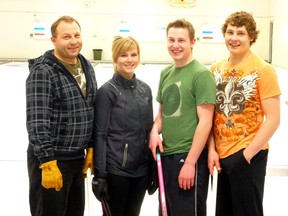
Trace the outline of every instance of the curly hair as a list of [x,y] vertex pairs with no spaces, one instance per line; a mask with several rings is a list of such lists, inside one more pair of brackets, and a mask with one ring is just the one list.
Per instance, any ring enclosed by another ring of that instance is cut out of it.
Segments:
[[251,14],[244,11],[238,11],[240,12],[235,12],[233,13],[229,16],[227,18],[222,26],[222,34],[225,35],[227,28],[229,24],[233,26],[240,27],[244,26],[246,29],[250,38],[252,39],[250,43],[250,45],[251,45],[257,41],[258,35],[260,31],[258,29],[257,31],[256,23],[252,15]]

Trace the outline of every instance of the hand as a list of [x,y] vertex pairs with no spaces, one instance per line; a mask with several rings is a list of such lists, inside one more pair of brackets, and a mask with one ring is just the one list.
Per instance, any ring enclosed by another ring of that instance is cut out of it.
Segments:
[[96,177],[94,177],[92,181],[92,188],[93,192],[97,199],[101,202],[101,198],[102,196],[106,198],[106,199],[110,199],[108,192],[108,186],[106,178]]
[[248,150],[248,146],[245,150],[244,148],[243,155],[246,160],[248,164],[251,164],[251,161],[255,154],[253,154]]
[[57,161],[55,160],[41,164],[40,169],[42,169],[42,186],[47,189],[54,188],[55,188],[56,191],[60,191],[63,185],[63,182],[62,175],[57,165]]
[[83,164],[82,172],[83,174],[87,173],[88,168],[90,168],[92,175],[94,170],[93,163],[93,156],[94,158],[93,152],[93,148],[91,147],[87,149],[87,152],[86,157],[84,161],[84,166]]
[[215,166],[219,174],[221,171],[221,167],[219,159],[219,155],[218,154],[215,150],[209,149],[208,154],[208,166],[210,174],[213,176],[214,169],[214,165]]
[[180,171],[178,178],[179,187],[184,190],[188,190],[192,188],[194,186],[195,172],[195,164],[189,163],[184,163]]
[[149,147],[152,153],[154,159],[156,162],[156,151],[157,147],[159,148],[160,152],[163,152],[163,148],[162,141],[158,133],[157,133],[153,131],[150,132],[149,143]]
[[147,190],[149,195],[153,195],[156,190],[158,189],[159,185],[158,178],[157,165],[158,164],[154,161],[149,162],[151,163],[149,173],[148,187]]

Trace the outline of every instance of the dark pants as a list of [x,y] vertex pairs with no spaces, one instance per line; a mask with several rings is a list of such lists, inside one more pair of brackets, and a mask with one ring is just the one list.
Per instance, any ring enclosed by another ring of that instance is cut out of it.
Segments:
[[[184,190],[179,187],[178,181],[178,177],[181,169],[187,156],[187,153],[170,155],[162,157],[162,161],[163,173],[166,195],[166,201],[168,213],[169,216],[206,216],[206,204],[208,189],[209,172],[207,164],[207,150],[204,150],[201,154],[197,162],[195,169],[195,185],[189,190]],[[161,208],[159,208],[159,215],[161,215]]]
[[268,154],[268,150],[261,151],[256,155],[252,159],[250,165],[246,160],[243,155],[243,150],[240,151],[224,159],[220,159],[222,170],[218,177],[218,182],[216,216],[263,216],[263,208],[262,204],[263,200],[265,177],[266,173],[266,167]]
[[62,175],[63,179],[63,185],[62,189],[58,192],[53,189],[45,189],[41,184],[42,175],[42,171],[39,167],[39,162],[37,158],[32,154],[28,152],[27,164],[28,168],[29,182],[29,197],[31,216],[83,216],[84,212],[85,204],[85,191],[84,180],[82,170],[83,159],[74,160],[68,161],[56,161]]
[[146,191],[148,183],[148,177],[135,178],[118,176],[119,175],[108,174],[108,190],[110,198],[107,202],[110,208],[112,216],[139,216],[142,204]]

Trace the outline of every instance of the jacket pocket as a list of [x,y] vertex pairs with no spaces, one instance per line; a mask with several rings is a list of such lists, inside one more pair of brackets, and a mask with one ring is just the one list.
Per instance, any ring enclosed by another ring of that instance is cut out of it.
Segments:
[[126,165],[127,160],[128,156],[128,145],[129,147],[128,143],[125,143],[123,152],[123,156],[122,167],[125,167]]

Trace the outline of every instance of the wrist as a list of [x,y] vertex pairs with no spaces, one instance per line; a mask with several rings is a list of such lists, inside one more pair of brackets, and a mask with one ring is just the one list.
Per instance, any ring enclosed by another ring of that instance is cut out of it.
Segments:
[[40,168],[43,169],[53,166],[57,166],[57,160],[51,160],[53,161],[48,161],[41,164]]
[[195,166],[196,163],[192,161],[189,161],[185,160],[184,165],[193,166]]
[[150,133],[157,135],[159,135],[161,133],[158,128],[157,126],[153,126]]
[[107,173],[103,172],[98,172],[94,174],[94,177],[97,178],[101,178],[106,179],[107,177]]

